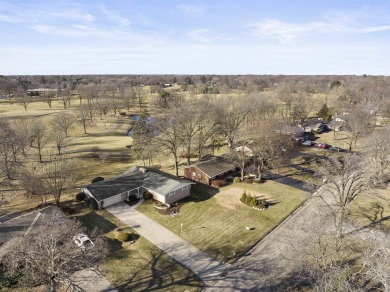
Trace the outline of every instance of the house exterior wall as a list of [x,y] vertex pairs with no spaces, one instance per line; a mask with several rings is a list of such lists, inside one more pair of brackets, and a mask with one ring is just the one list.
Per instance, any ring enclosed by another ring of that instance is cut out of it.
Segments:
[[190,195],[191,191],[191,185],[189,185],[174,191],[170,193],[165,196],[165,203],[169,204],[173,203]]
[[173,191],[166,195],[162,195],[152,191],[150,191],[153,195],[154,199],[166,204],[171,204],[177,201],[190,195],[191,193],[191,185],[188,185]]
[[209,177],[197,168],[195,167],[188,167],[184,169],[184,176],[189,179],[193,181],[201,182],[202,183],[208,185],[210,184],[210,180]]
[[102,207],[104,208],[119,202],[121,202],[127,199],[128,196],[127,195],[128,192],[125,192],[105,199],[101,201],[103,201],[103,205]]

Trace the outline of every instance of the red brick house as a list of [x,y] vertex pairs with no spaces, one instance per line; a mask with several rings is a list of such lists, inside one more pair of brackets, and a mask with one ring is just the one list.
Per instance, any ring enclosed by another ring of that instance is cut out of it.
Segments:
[[213,180],[224,179],[228,176],[236,172],[237,172],[238,168],[231,162],[222,156],[218,156],[206,155],[201,158],[199,162],[195,163],[195,164],[184,167],[184,175],[185,177],[194,181],[200,182],[204,184],[211,185]]

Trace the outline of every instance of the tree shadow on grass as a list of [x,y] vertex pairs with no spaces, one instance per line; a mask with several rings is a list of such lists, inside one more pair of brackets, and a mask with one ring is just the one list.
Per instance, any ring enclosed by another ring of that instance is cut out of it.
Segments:
[[362,218],[366,219],[366,224],[357,229],[351,232],[355,233],[365,229],[371,228],[375,227],[383,229],[390,229],[389,225],[382,225],[386,222],[390,222],[390,216],[384,216],[385,208],[380,202],[376,201],[364,206],[360,206],[355,210],[350,212],[350,216],[353,218]]
[[98,228],[103,233],[107,233],[117,228],[117,226],[102,216],[98,215],[95,211],[90,211],[89,213],[73,217],[78,220],[87,228],[88,232],[92,232],[95,228]]
[[135,273],[129,274],[129,278],[119,284],[116,288],[120,291],[131,291],[134,289],[145,291],[169,291],[181,286],[183,286],[183,290],[187,287],[201,288],[204,286],[197,276],[189,270],[179,271],[182,269],[180,264],[174,260],[166,257],[162,251],[152,251],[148,257],[136,258],[135,261],[140,263],[139,268]]
[[199,183],[196,183],[196,185],[192,185],[191,192],[191,196],[188,198],[192,201],[197,202],[205,201],[209,199],[218,193],[219,193],[219,189],[211,186]]

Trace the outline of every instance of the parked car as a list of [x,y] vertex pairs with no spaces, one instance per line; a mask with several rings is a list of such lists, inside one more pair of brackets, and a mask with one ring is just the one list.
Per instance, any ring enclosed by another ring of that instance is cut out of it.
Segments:
[[304,146],[314,146],[316,143],[313,141],[308,140],[306,141],[305,141],[301,144]]
[[332,147],[332,146],[326,143],[317,143],[313,146],[317,148],[326,149]]
[[77,246],[84,250],[88,250],[94,247],[94,243],[92,241],[87,235],[83,234],[78,234],[74,236],[73,239]]
[[339,147],[329,147],[328,150],[333,151],[342,152],[346,152],[346,150]]

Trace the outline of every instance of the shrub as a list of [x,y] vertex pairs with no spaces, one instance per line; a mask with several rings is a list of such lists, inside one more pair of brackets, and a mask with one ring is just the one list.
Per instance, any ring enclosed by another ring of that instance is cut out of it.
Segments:
[[241,181],[239,177],[235,177],[233,181],[235,183],[240,183]]
[[249,205],[254,207],[257,206],[257,202],[256,197],[254,197],[250,196],[250,200]]
[[122,242],[125,242],[129,240],[130,236],[130,234],[125,232],[118,232],[117,237],[118,240]]
[[98,210],[99,208],[98,204],[96,200],[92,198],[87,198],[85,201],[85,206],[91,208],[89,209]]
[[131,201],[137,201],[138,198],[137,195],[133,194],[131,196],[130,194],[128,200]]
[[103,181],[105,179],[102,177],[96,177],[90,181],[92,182],[90,183],[95,183],[99,181]]
[[86,194],[84,192],[80,192],[76,194],[76,200],[79,201],[84,201],[86,198]]
[[213,180],[211,184],[213,186],[219,188],[227,185],[227,183],[226,179],[220,179],[216,180]]
[[149,193],[151,192],[145,191],[143,194],[143,195],[144,200],[149,200],[153,198],[153,194]]
[[246,203],[247,199],[247,195],[245,189],[242,195],[241,200],[241,201],[245,203]]
[[267,208],[268,204],[266,200],[265,199],[261,199],[258,203],[258,207],[263,208]]

